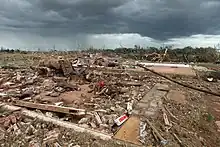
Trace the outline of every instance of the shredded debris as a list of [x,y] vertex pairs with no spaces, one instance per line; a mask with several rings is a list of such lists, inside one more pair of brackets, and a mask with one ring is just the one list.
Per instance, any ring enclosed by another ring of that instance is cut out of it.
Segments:
[[[220,99],[219,100],[220,93],[218,72],[201,71],[202,67],[197,66],[194,68],[189,65],[178,64],[146,63],[140,63],[133,60],[127,60],[117,57],[117,59],[105,55],[86,53],[54,55],[42,55],[37,58],[32,58],[34,64],[27,64],[21,68],[11,68],[9,67],[0,69],[0,96],[1,100],[0,117],[0,146],[72,146],[76,147],[91,146],[135,146],[139,145],[148,146],[210,146],[214,147],[220,146],[219,134],[220,126],[220,117],[219,113]],[[163,55],[153,54],[146,57],[153,60],[162,62],[168,51],[165,51]],[[192,74],[183,74],[177,70],[170,70],[179,68],[183,71],[193,70],[193,73],[210,72],[202,76],[192,76]],[[19,65],[15,65],[11,67],[19,67]],[[110,140],[107,143],[103,140]]]

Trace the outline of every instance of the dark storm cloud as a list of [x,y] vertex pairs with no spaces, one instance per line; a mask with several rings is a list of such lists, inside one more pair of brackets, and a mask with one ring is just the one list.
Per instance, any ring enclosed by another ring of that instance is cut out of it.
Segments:
[[83,34],[90,33],[88,34],[123,33],[136,33],[156,39],[164,40],[175,37],[186,36],[197,34],[218,34],[220,26],[220,17],[218,16],[220,13],[220,1],[215,0],[2,0],[0,7],[0,29],[24,32],[29,32],[41,35],[42,36],[71,36],[77,34]]
[[[158,39],[165,39],[173,37],[188,36],[193,34],[214,33],[219,28],[219,24],[220,20],[218,16],[220,12],[220,5],[219,1],[195,0],[191,1],[187,0],[182,1],[180,0],[169,0],[141,1],[137,0],[131,4],[127,4],[127,5],[116,8],[116,12],[122,12],[123,17],[125,18],[128,23],[130,31],[134,31],[143,35],[144,36],[149,36]],[[137,9],[132,12],[126,11],[126,9],[132,10],[132,7]]]

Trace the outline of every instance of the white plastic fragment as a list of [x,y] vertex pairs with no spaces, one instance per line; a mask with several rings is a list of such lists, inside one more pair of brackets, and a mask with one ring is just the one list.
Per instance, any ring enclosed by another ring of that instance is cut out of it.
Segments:
[[214,79],[215,78],[207,78],[207,81],[212,82]]
[[121,116],[114,120],[114,121],[118,127],[119,126],[122,125],[128,118],[129,117],[125,114]]

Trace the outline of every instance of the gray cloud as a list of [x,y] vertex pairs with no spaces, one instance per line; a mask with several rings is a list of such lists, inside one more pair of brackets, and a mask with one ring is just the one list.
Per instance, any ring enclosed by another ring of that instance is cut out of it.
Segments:
[[170,39],[164,43],[167,45],[175,45],[175,47],[184,47],[188,46],[197,47],[218,47],[220,49],[218,43],[219,45],[220,35],[206,35],[196,34],[198,35],[194,35],[187,37],[174,38]]
[[62,42],[62,39],[69,42],[68,46],[75,47],[71,41],[80,40],[81,44],[89,45],[86,41],[92,42],[89,38],[90,34],[116,34],[125,33],[138,34],[158,40],[165,41],[174,38],[199,34],[203,34],[216,35],[220,34],[220,17],[218,16],[220,13],[220,0],[138,0],[2,0],[0,7],[0,33],[3,31],[13,35],[16,33],[19,35],[28,34],[30,39],[33,36],[37,36],[41,38],[56,38]]

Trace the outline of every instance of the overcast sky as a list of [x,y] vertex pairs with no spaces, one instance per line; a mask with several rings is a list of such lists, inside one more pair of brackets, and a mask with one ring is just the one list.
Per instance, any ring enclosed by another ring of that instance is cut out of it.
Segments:
[[220,43],[220,0],[1,0],[0,11],[0,46],[12,48],[20,48],[31,49],[42,48],[40,49],[52,48],[55,43],[56,49],[73,49],[78,47],[83,48],[92,46],[99,48],[113,48],[122,46],[127,47],[132,47],[136,44],[140,45],[144,47],[150,46],[173,45],[177,47],[192,46],[213,46]]

